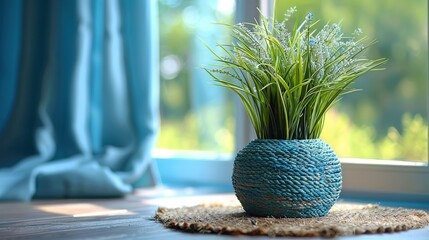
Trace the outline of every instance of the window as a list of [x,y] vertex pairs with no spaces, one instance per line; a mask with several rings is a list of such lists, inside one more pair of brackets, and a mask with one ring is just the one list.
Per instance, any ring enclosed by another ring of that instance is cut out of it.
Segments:
[[[291,0],[287,1],[277,1],[276,16],[282,15],[290,6],[296,6],[303,17],[309,10],[324,22],[329,21],[333,22],[342,21],[343,32],[353,32],[355,28],[361,27],[365,33],[379,42],[368,55],[375,58],[381,55],[390,59],[384,71],[370,73],[365,79],[359,79],[355,87],[364,90],[345,97],[340,104],[328,114],[323,136],[342,158],[345,196],[368,196],[425,201],[429,201],[429,186],[421,183],[429,182],[427,112],[428,101],[427,97],[428,79],[427,1],[419,0],[403,3],[399,3],[386,0],[376,2],[368,0],[338,1]],[[186,113],[196,114],[186,109],[178,119],[176,133],[171,135],[176,141],[198,139],[199,144],[191,146],[176,146],[159,143],[158,147],[193,150],[215,150],[228,155],[195,153],[191,154],[172,152],[167,155],[159,155],[158,166],[166,182],[190,185],[199,185],[216,184],[230,187],[231,181],[233,145],[239,149],[254,137],[253,130],[242,109],[234,104],[234,97],[222,92],[219,99],[228,102],[216,111],[227,112],[218,129],[227,129],[229,138],[219,138],[229,142],[226,148],[215,142],[215,135],[207,129],[191,137],[187,136]],[[160,0],[160,20],[178,24],[176,21],[183,21],[187,11],[207,11],[206,1],[188,0]],[[161,65],[167,66],[161,84],[163,88],[179,79],[184,72],[172,71],[181,68],[188,62],[161,42]],[[235,17],[239,21],[253,21],[258,15],[256,8],[261,3],[262,11],[271,12],[273,0],[236,0]],[[176,45],[196,44],[199,29],[191,29],[186,42],[172,41]],[[179,87],[189,86],[192,73],[186,73]],[[234,13],[229,10],[220,20],[234,21]],[[227,32],[216,29],[216,34],[210,40],[220,36],[228,36]],[[192,72],[201,65],[203,60],[189,65]],[[163,94],[176,94],[166,87]],[[214,1],[211,6],[219,6],[224,1]],[[220,16],[216,7],[211,7],[215,16]],[[210,141],[200,145],[204,140],[205,132]],[[187,98],[186,92],[180,92],[178,96]],[[169,71],[177,75],[169,80]],[[165,123],[168,118],[164,118],[162,124],[165,131]],[[160,26],[163,35],[164,22]],[[386,159],[376,161],[363,159]],[[174,39],[178,39],[178,35],[173,34]],[[229,39],[216,39],[217,42]],[[182,19],[174,20],[178,15]]]
[[214,22],[221,22],[234,23],[234,1],[226,0],[205,1],[201,0],[159,0],[160,41],[161,97],[160,101],[161,109],[161,130],[157,145],[158,149],[178,150],[199,151],[212,152],[230,154],[234,151],[234,111],[232,94],[224,89],[214,86],[209,76],[202,67],[213,63],[212,53],[206,48],[205,44],[213,47],[217,42],[231,41],[227,28],[214,24]]

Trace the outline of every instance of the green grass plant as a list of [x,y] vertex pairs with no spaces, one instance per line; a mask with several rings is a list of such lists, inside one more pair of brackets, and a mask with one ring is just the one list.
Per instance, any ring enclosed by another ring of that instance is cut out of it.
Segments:
[[313,16],[310,12],[300,23],[295,16],[295,23],[288,28],[290,18],[295,15],[296,9],[291,7],[287,12],[282,23],[261,15],[260,23],[240,23],[235,25],[219,23],[232,30],[233,43],[217,44],[219,52],[207,46],[214,55],[216,63],[205,69],[214,80],[216,85],[230,89],[238,95],[242,103],[259,139],[312,139],[319,138],[323,127],[326,113],[342,96],[357,90],[350,86],[356,79],[372,70],[378,70],[380,65],[387,61],[383,58],[372,60],[364,58],[364,53],[376,41],[369,41],[366,37],[362,37],[358,28],[351,36],[344,36],[340,28],[340,24],[334,23],[325,25],[319,30],[315,29],[319,22],[313,20]]

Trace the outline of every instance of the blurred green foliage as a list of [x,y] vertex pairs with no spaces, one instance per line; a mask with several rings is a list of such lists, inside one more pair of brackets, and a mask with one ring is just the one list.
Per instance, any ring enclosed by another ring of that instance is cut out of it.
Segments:
[[209,140],[202,140],[199,136],[199,131],[201,131],[198,126],[198,121],[196,115],[191,112],[182,120],[180,121],[175,121],[163,120],[161,124],[162,125],[160,133],[157,147],[164,149],[189,150],[199,150],[222,153],[232,153],[234,150],[234,136],[231,129],[234,129],[234,120],[232,117],[227,119],[225,126],[217,128],[216,130]]
[[233,1],[227,0],[159,0],[160,46],[160,59],[161,73],[160,85],[161,89],[160,99],[161,129],[157,148],[188,150],[200,150],[229,153],[233,152],[234,144],[233,134],[234,126],[232,95],[229,91],[213,86],[213,82],[201,67],[212,62],[212,55],[205,47],[202,40],[211,44],[220,41],[230,41],[231,37],[227,29],[212,24],[217,21],[233,23]]
[[[363,90],[344,97],[327,115],[322,136],[335,150],[341,157],[427,161],[428,157],[427,94],[428,90],[428,23],[428,0],[395,1],[391,0],[277,0],[276,15],[280,19],[289,7],[296,6],[303,18],[310,10],[320,22],[320,28],[327,22],[340,22],[344,33],[352,33],[358,27],[371,39],[375,39],[379,42],[366,54],[373,59],[384,57],[389,59],[384,71],[373,72],[358,80],[353,86]],[[159,0],[160,38],[160,60],[165,69],[171,67],[171,61],[164,61],[170,56],[175,62],[177,70],[169,74],[161,73],[161,130],[157,145],[158,148],[185,150],[203,150],[232,153],[234,144],[234,113],[232,101],[229,95],[219,95],[228,98],[222,106],[208,103],[203,109],[198,109],[193,105],[199,99],[192,99],[196,90],[193,81],[211,81],[208,77],[204,79],[195,79],[193,75],[201,66],[201,62],[195,62],[195,46],[202,43],[198,39],[201,30],[195,26],[201,21],[201,15],[212,15],[212,21],[232,22],[233,15],[219,12],[219,7],[230,1],[180,0]],[[229,36],[227,32],[215,29],[212,36]],[[220,118],[216,126],[210,121],[216,118]],[[218,116],[220,111],[227,112],[222,116]]]
[[427,124],[420,115],[412,116],[408,114],[403,115],[401,127],[403,131],[399,132],[395,127],[391,127],[384,133],[384,137],[380,138],[376,138],[377,129],[373,126],[356,126],[347,114],[338,112],[331,110],[326,117],[325,126],[321,138],[330,144],[338,155],[342,157],[355,158],[381,159],[396,160],[405,160],[426,162],[428,157],[428,128]]

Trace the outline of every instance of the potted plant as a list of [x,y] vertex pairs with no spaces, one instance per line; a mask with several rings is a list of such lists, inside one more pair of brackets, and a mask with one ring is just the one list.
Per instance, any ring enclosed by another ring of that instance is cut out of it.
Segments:
[[342,175],[340,163],[336,155],[329,145],[319,138],[322,130],[326,112],[344,95],[356,90],[349,87],[356,79],[384,63],[385,59],[370,60],[361,56],[375,42],[359,36],[359,29],[350,37],[343,36],[339,24],[327,24],[319,30],[315,29],[318,21],[313,21],[313,16],[310,12],[300,24],[297,19],[291,30],[287,28],[288,20],[297,9],[291,8],[287,12],[283,21],[279,22],[261,15],[260,23],[240,23],[236,25],[223,24],[231,29],[234,41],[230,43],[217,45],[224,54],[219,54],[209,48],[215,56],[217,62],[211,69],[205,69],[219,86],[225,87],[238,94],[258,137],[239,151],[235,159],[232,179],[236,195],[247,213],[258,216],[291,217],[318,217],[325,216],[338,198],[342,185]]

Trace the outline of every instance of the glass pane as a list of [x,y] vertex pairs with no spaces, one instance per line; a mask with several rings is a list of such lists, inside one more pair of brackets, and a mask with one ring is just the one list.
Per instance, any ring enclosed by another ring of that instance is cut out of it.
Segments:
[[232,96],[230,92],[214,85],[208,74],[201,68],[213,63],[213,56],[204,45],[205,43],[212,47],[218,42],[231,41],[229,31],[224,27],[214,24],[214,22],[222,22],[233,23],[234,15],[234,1],[226,0],[207,1],[203,0],[159,0],[160,45],[161,87],[160,105],[161,109],[161,129],[157,145],[158,149],[187,150],[195,150],[214,151],[224,153],[232,153],[234,145],[234,124]]
[[316,19],[321,19],[318,30],[326,23],[341,22],[342,31],[350,36],[356,28],[361,28],[367,37],[378,41],[366,55],[372,59],[384,57],[389,59],[384,71],[372,72],[357,80],[354,87],[363,90],[345,96],[327,115],[324,130],[321,137],[330,143],[340,157],[405,160],[427,162],[428,158],[428,127],[427,123],[428,63],[428,0],[397,1],[387,0],[323,0],[290,0],[288,1],[277,1],[276,16],[281,18],[291,6],[296,6],[301,19],[309,12],[313,13]]

